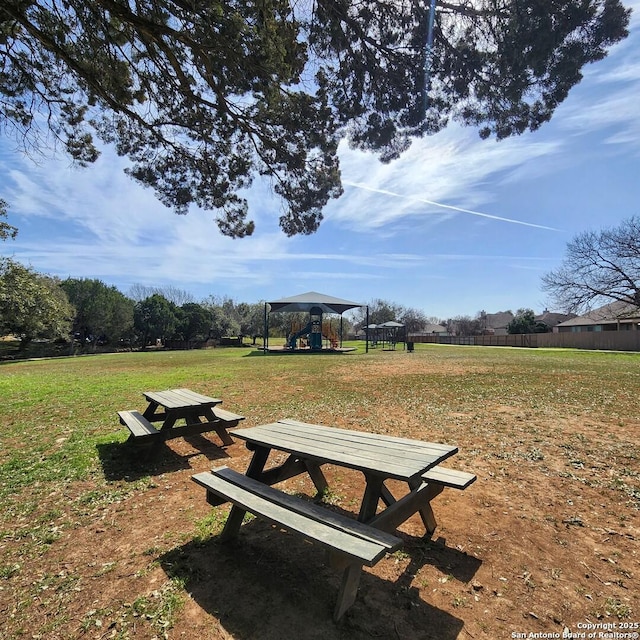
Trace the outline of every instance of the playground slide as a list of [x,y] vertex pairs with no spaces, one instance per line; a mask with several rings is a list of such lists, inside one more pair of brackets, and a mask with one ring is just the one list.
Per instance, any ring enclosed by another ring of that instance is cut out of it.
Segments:
[[312,328],[312,324],[310,321],[304,328],[292,334],[289,338],[287,342],[287,348],[295,349],[297,345],[297,340],[301,337],[310,333]]

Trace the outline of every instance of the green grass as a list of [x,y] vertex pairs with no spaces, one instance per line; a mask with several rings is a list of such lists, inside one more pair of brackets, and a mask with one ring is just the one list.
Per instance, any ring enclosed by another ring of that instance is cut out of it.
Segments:
[[[418,345],[415,353],[371,351],[366,355],[361,351],[346,355],[292,356],[286,355],[264,356],[247,349],[115,354],[86,357],[6,363],[0,364],[0,386],[2,429],[0,436],[0,500],[20,493],[22,488],[92,478],[100,481],[101,471],[98,447],[125,441],[127,433],[117,422],[116,410],[143,407],[142,390],[185,387],[224,398],[225,406],[258,422],[288,415],[310,420],[334,412],[344,419],[373,430],[404,429],[408,415],[412,422],[425,422],[438,433],[451,430],[451,412],[462,415],[476,429],[487,428],[485,417],[488,404],[514,408],[525,422],[529,413],[538,415],[576,415],[595,420],[603,415],[622,424],[635,417],[640,388],[640,354]],[[379,423],[376,408],[390,402],[403,409],[398,419],[392,411],[384,425]],[[425,365],[418,370],[392,366],[383,374],[377,369],[403,360],[421,359]],[[532,447],[525,455],[533,460],[543,458],[540,447]],[[491,429],[501,429],[500,421],[494,419]],[[20,509],[28,509],[29,505],[20,499]]]
[[[253,423],[289,416],[305,420],[330,420],[333,414],[363,429],[401,433],[418,423],[429,424],[430,437],[449,438],[457,423],[481,436],[484,431],[512,433],[512,418],[526,426],[533,418],[576,416],[596,421],[603,416],[622,425],[635,418],[640,388],[640,355],[598,352],[417,345],[416,353],[372,351],[365,355],[361,343],[357,352],[345,355],[262,355],[248,349],[112,354],[86,357],[4,363],[0,367],[0,386],[2,429],[0,433],[0,499],[10,507],[4,512],[12,517],[31,513],[41,492],[50,491],[51,484],[93,479],[102,500],[133,490],[130,481],[121,487],[105,478],[99,450],[126,440],[127,432],[117,423],[116,410],[143,407],[143,390],[183,387],[222,397],[229,409],[245,414]],[[505,447],[505,455],[519,456],[533,463],[544,461],[544,438],[537,444],[528,437],[529,448]],[[393,404],[383,424],[379,419],[380,405]],[[397,363],[417,361],[423,366],[406,370]],[[77,503],[77,511],[87,510],[87,497]],[[638,481],[632,470],[626,478]],[[633,482],[627,491],[637,491]]]
[[[143,391],[182,387],[223,398],[225,408],[246,415],[246,426],[286,417],[373,431],[459,444],[458,466],[479,469],[486,463],[501,483],[515,463],[538,467],[545,477],[551,474],[571,482],[616,492],[635,510],[640,508],[640,452],[628,434],[638,433],[637,405],[640,394],[640,354],[575,351],[416,345],[416,352],[371,350],[367,355],[361,342],[354,353],[342,355],[263,355],[246,347],[197,351],[129,353],[29,361],[7,361],[0,364],[0,503],[0,582],[16,580],[34,559],[43,559],[60,534],[98,520],[106,505],[115,504],[156,486],[153,466],[139,470],[124,444],[129,432],[118,423],[116,410],[144,408]],[[183,597],[180,586],[171,582],[151,598],[146,593],[117,615],[128,622],[144,615],[163,635]],[[60,615],[50,623],[64,626],[64,602],[73,596],[74,573],[41,570],[41,582],[27,588],[59,594]],[[194,522],[193,539],[202,541],[220,530],[223,523],[215,509],[209,518]],[[89,611],[82,625],[95,630],[106,614]],[[593,470],[605,458],[619,471],[613,476]],[[618,606],[614,613],[621,618],[625,612]]]

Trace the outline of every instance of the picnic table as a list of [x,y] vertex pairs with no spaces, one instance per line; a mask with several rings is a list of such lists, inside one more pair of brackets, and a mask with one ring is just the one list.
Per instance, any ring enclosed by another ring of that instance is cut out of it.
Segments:
[[[214,506],[231,500],[233,505],[221,536],[223,541],[236,536],[247,510],[289,530],[297,532],[329,549],[333,564],[345,569],[334,616],[337,621],[354,601],[362,565],[372,566],[386,554],[402,546],[402,540],[395,535],[395,530],[415,514],[420,514],[428,535],[437,527],[430,501],[446,487],[465,489],[477,478],[472,473],[441,467],[440,463],[457,453],[455,446],[337,428],[286,419],[245,429],[234,429],[229,433],[244,441],[253,454],[245,475],[224,467],[193,476],[194,481],[207,488],[207,501]],[[271,485],[305,473],[309,475],[320,495],[329,487],[321,467],[328,464],[356,470],[364,475],[364,487],[357,520],[334,512],[327,508],[284,493]],[[282,463],[266,469],[267,460],[273,450],[289,454]],[[406,484],[406,492],[396,499],[387,484],[391,479]]]
[[[228,432],[229,428],[236,426],[245,417],[219,408],[222,399],[211,397],[183,388],[160,391],[149,391],[142,393],[149,404],[143,413],[134,410],[118,411],[121,424],[127,426],[131,432],[130,440],[139,444],[159,442],[175,438],[215,431],[224,445],[232,445],[233,441]],[[159,423],[157,427],[153,423]]]

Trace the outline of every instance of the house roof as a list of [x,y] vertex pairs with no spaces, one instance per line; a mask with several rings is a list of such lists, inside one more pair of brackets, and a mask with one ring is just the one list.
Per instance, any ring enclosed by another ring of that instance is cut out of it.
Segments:
[[627,303],[619,301],[615,301],[591,311],[586,314],[579,316],[558,324],[557,327],[582,326],[606,324],[614,324],[620,322],[638,322],[640,319],[640,310],[637,306]]
[[535,316],[535,321],[543,323],[549,327],[554,327],[559,324],[575,318],[577,314],[563,314],[546,311],[541,314]]
[[360,303],[341,299],[315,292],[305,293],[275,301],[269,303],[271,312],[287,312],[310,311],[312,307],[319,307],[325,313],[334,313],[341,314],[350,309],[365,306]]
[[447,333],[448,330],[445,326],[437,324],[427,324],[421,329],[417,331],[411,333],[410,335],[417,335],[436,334]]
[[424,328],[423,332],[428,333],[447,333],[448,329],[444,326],[439,324],[429,324]]
[[500,312],[492,314],[488,313],[484,315],[484,319],[486,328],[499,329],[503,329],[513,320],[514,316],[512,312],[509,311],[505,312]]

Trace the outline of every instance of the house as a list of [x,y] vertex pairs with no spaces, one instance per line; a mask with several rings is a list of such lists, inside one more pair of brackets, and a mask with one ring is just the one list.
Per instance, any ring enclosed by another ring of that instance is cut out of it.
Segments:
[[508,335],[507,325],[515,318],[511,311],[500,312],[491,314],[481,311],[478,318],[482,333],[486,335]]
[[640,323],[640,310],[637,306],[619,301],[615,301],[592,311],[584,315],[576,317],[560,323],[556,327],[557,332],[584,332],[621,331],[638,330]]
[[418,333],[422,335],[428,334],[443,335],[449,335],[447,328],[445,326],[438,324],[428,324],[423,328]]
[[409,341],[422,342],[437,342],[437,338],[451,335],[448,331],[447,327],[439,324],[433,324],[429,323],[419,330],[414,332],[410,332],[407,338]]
[[576,314],[564,314],[551,312],[545,309],[542,314],[534,316],[537,324],[546,326],[547,331],[556,331],[555,327],[561,323],[568,321],[577,317]]

